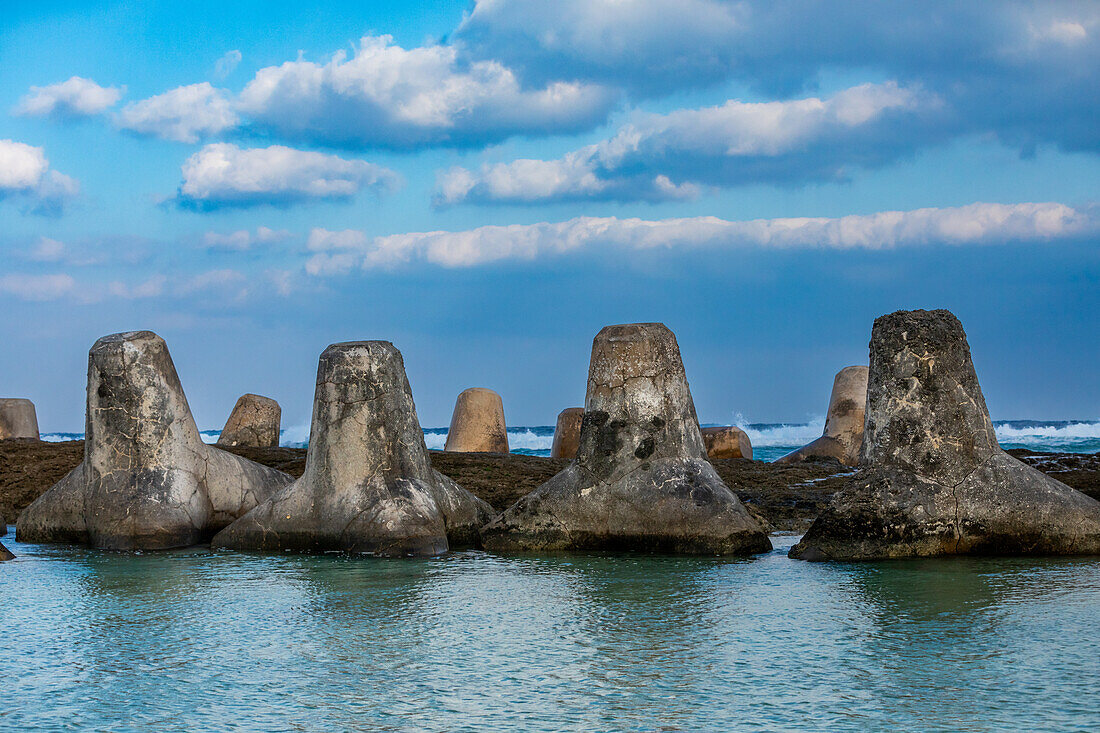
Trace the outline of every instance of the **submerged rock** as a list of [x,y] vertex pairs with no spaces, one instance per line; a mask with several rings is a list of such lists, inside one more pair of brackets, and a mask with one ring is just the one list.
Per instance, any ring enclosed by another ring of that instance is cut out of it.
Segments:
[[40,436],[35,407],[31,400],[19,398],[5,398],[0,400],[0,439],[9,439],[18,438],[38,440]]
[[704,442],[708,459],[712,460],[735,459],[744,459],[753,460],[753,449],[748,435],[742,430],[734,426],[725,426],[717,427],[702,428],[701,432]]
[[868,366],[850,366],[843,369],[835,376],[823,435],[807,445],[776,460],[776,464],[827,458],[834,458],[845,465],[854,466],[858,464],[862,448],[868,378]]
[[581,427],[584,414],[584,408],[567,408],[558,414],[551,450],[550,457],[557,459],[571,459],[575,458],[579,445]]
[[746,554],[770,550],[769,538],[708,463],[676,338],[663,324],[632,324],[606,327],[594,338],[578,457],[563,470],[482,529],[482,541],[488,549],[507,551],[609,549],[714,554]]
[[962,325],[949,311],[932,311],[901,311],[878,318],[872,331],[866,425],[860,470],[834,497],[789,556],[807,560],[865,560],[885,558],[963,554],[1100,554],[1100,503],[1013,458],[999,448],[973,365]]
[[483,388],[471,388],[464,391],[458,396],[448,431],[444,450],[450,452],[470,452],[509,453],[509,445],[502,401],[500,395],[491,390]]
[[343,551],[388,556],[422,556],[443,553],[451,546],[476,544],[478,528],[491,518],[491,507],[431,468],[400,352],[389,342],[367,341],[331,345],[320,357],[310,439],[303,476],[214,537],[212,546],[243,550]]
[[249,393],[239,397],[217,441],[218,445],[257,447],[278,447],[280,434],[281,409],[277,401],[266,397]]
[[84,543],[103,549],[159,549],[188,546],[202,542],[293,479],[282,473],[204,444],[194,421],[165,342],[151,331],[116,334],[99,339],[89,352],[85,454],[83,462],[23,511],[17,523],[17,537],[26,542]]

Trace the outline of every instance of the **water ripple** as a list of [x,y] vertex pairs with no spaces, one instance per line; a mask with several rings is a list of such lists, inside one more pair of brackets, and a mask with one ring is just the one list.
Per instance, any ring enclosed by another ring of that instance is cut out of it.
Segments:
[[784,554],[795,538],[777,537],[775,552],[748,560],[595,554],[539,557],[506,557],[467,551],[428,561],[232,554],[200,548],[180,552],[125,554],[11,543],[17,557],[0,574],[4,634],[0,636],[0,728],[7,730],[231,731],[424,730],[963,730],[1094,730],[1100,727],[1090,683],[1100,677],[1100,650],[1095,621],[1100,602],[1100,560],[963,559],[836,565],[789,562]]

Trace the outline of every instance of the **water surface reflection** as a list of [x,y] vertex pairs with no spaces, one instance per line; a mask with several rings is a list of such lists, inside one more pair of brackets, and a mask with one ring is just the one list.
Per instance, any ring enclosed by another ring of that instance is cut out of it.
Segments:
[[1100,560],[959,559],[848,565],[806,564],[784,558],[793,538],[776,538],[776,552],[748,560],[592,554],[513,558],[469,551],[431,560],[389,560],[213,553],[206,549],[130,555],[12,543],[19,558],[3,567],[0,582],[5,633],[0,636],[0,728],[17,730],[69,728],[127,730],[476,730],[506,728],[532,730],[898,729],[993,730],[1022,725],[1034,730],[1096,729],[1100,716],[1080,683],[1100,676],[1095,617],[1100,604]]

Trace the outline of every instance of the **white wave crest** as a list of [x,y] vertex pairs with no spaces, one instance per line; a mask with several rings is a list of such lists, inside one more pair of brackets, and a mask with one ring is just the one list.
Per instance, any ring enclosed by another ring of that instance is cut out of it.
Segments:
[[1055,440],[1091,440],[1100,439],[1100,421],[1075,423],[1064,426],[1049,426],[1015,427],[1011,425],[995,425],[995,431],[999,441],[1004,442],[1018,442],[1034,440],[1046,441]]
[[807,444],[820,437],[823,433],[825,420],[824,416],[813,417],[810,422],[802,424],[784,424],[765,427],[751,427],[742,416],[738,415],[734,424],[746,432],[754,448],[775,447],[781,447],[795,449]]
[[444,430],[440,432],[425,432],[425,439],[426,447],[431,450],[441,450],[444,448],[448,430]]
[[516,449],[533,450],[550,450],[553,442],[553,435],[539,435],[529,429],[508,430],[509,447],[514,450]]

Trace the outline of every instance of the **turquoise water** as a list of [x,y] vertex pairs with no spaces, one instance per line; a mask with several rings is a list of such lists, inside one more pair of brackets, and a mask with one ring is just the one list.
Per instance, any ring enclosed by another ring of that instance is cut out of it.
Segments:
[[431,560],[387,560],[211,553],[208,549],[131,555],[15,543],[10,534],[4,541],[20,557],[0,567],[3,630],[0,647],[0,730],[240,731],[405,730],[1100,730],[1096,683],[1100,676],[1100,559],[963,559],[848,565],[805,564],[783,556],[794,538],[777,536],[775,553],[747,560],[595,555],[513,558],[466,551]]

